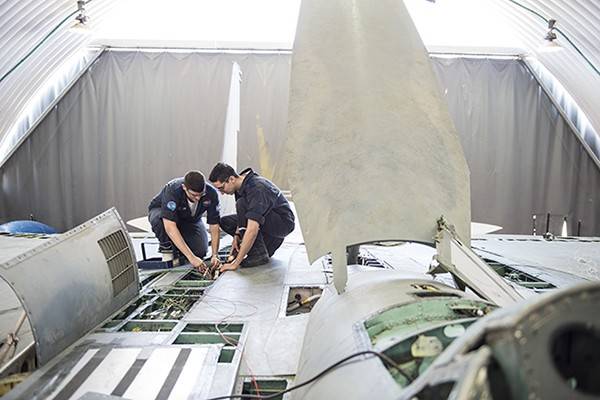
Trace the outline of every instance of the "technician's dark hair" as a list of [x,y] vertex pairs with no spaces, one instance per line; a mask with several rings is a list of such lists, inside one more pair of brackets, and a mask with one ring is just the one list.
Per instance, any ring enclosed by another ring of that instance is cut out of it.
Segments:
[[224,182],[228,180],[231,176],[238,177],[238,175],[233,168],[229,165],[225,163],[220,162],[215,165],[210,174],[209,179],[212,182]]
[[192,171],[187,172],[184,178],[184,184],[188,190],[192,190],[192,191],[200,193],[204,191],[205,187],[205,177],[201,172],[192,170]]

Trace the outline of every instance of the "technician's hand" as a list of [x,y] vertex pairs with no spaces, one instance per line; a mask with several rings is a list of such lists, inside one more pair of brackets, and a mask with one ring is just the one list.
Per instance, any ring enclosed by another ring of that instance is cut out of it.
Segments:
[[189,261],[192,266],[197,269],[201,272],[205,272],[204,271],[207,267],[203,260],[200,258],[194,255]]
[[210,269],[213,270],[214,270],[220,267],[221,265],[220,261],[217,255],[212,255]]
[[234,236],[234,238],[232,242],[232,246],[231,250],[230,255],[235,255],[239,252],[240,244],[240,240],[238,236]]
[[237,270],[240,266],[240,265],[238,262],[234,261],[230,263],[223,264],[220,269],[221,272],[229,271],[233,271]]

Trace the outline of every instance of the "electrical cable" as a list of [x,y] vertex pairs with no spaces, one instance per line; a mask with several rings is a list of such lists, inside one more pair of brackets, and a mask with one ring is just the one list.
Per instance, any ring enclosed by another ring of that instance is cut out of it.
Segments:
[[407,378],[396,363],[392,359],[386,355],[375,351],[368,350],[355,353],[348,356],[331,365],[310,379],[304,382],[281,391],[265,396],[260,396],[243,394],[224,396],[214,397],[206,400],[244,399],[262,399],[264,400],[271,399],[300,388],[309,384],[319,379],[339,367],[346,362],[359,356],[366,355],[372,355],[381,359],[383,363],[392,367]]
[[[1,83],[21,65],[36,51],[67,21],[81,10],[77,9],[69,14],[62,20],[38,43],[22,58],[0,78],[0,83]],[[87,4],[94,0],[89,0],[84,3]]]
[[[567,35],[559,28],[556,27],[553,29],[560,33],[575,50],[587,63],[595,72],[596,74],[600,76],[600,71],[591,61]],[[520,3],[515,0],[508,0],[509,2],[514,4],[519,7],[535,15],[541,19],[545,22],[548,23],[550,19],[547,18],[540,13],[531,8],[524,5]]]
[[[234,344],[235,339],[224,335],[218,327],[219,323],[216,323],[215,326],[216,330],[224,341],[226,343],[233,347],[237,350],[239,350],[239,343],[237,340]],[[249,372],[250,372],[250,378],[253,385],[258,396],[262,399],[260,396],[260,391],[257,380],[254,373],[247,360],[242,357],[241,359],[245,362]]]
[[[235,350],[239,350],[239,340],[234,343],[231,341],[235,341],[235,339],[231,337],[225,336],[219,328],[219,324],[223,324],[223,319],[221,321],[215,324],[215,328],[225,343],[226,343],[235,348]],[[260,389],[256,378],[254,373],[251,368],[248,361],[241,356],[241,360],[245,362],[249,372],[250,372],[250,378],[256,392],[260,399],[262,399],[260,393]]]
[[[224,322],[225,320],[235,316],[236,318],[240,319],[249,318],[255,315],[259,312],[259,308],[255,305],[243,301],[237,300],[232,300],[225,298],[206,293],[202,298],[202,304],[206,304],[214,309],[219,312],[223,311],[212,304],[210,304],[210,300],[213,299],[233,306],[233,311],[226,316],[222,318],[221,322]],[[237,314],[237,304],[253,308],[254,311],[244,314]]]

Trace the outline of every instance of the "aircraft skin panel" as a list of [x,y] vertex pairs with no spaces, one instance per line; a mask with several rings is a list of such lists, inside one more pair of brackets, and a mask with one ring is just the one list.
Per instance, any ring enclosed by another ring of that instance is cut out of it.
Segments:
[[7,261],[0,264],[0,276],[9,283],[18,296],[27,315],[35,339],[38,362],[42,365],[68,347],[133,298],[138,292],[138,274],[133,251],[124,224],[117,211],[113,208],[69,231],[46,239],[29,239],[38,245]]
[[[514,306],[499,309],[475,323],[437,358],[425,372],[403,391],[400,400],[409,400],[416,397],[425,390],[442,382],[452,382],[457,399],[478,398],[547,399],[597,399],[599,392],[597,381],[597,362],[588,363],[589,354],[597,354],[599,341],[600,319],[597,312],[600,301],[600,285],[596,282],[587,282],[547,293],[522,302]],[[483,384],[499,378],[495,371],[501,370],[507,383],[504,389],[492,386],[486,388],[487,393],[478,392]],[[489,350],[481,362],[474,359],[470,356],[485,349]],[[500,368],[488,368],[491,363],[496,363]],[[475,373],[465,374],[466,368]],[[568,358],[560,357],[565,353],[569,354]]]
[[3,250],[0,253],[0,264],[4,264],[17,256],[34,249],[48,240],[53,235],[40,235],[37,234],[33,235],[0,235],[0,248]]
[[169,375],[171,368],[175,362],[180,352],[169,348],[156,349],[140,371],[138,375],[127,391],[126,391],[122,397],[134,399],[143,399],[156,398],[159,393],[162,386]]
[[[324,291],[324,295],[311,313],[306,332],[296,378],[298,382],[306,381],[327,366],[351,354],[367,350],[382,351],[371,344],[364,327],[364,322],[385,310],[404,304],[419,303],[427,298],[416,298],[413,293],[421,291],[420,285],[457,296],[454,300],[465,297],[464,293],[435,281],[408,279],[399,271],[383,270],[351,273],[347,290],[344,294],[338,296],[330,286]],[[329,398],[352,399],[394,399],[400,396],[402,389],[393,379],[379,358],[372,357],[358,358],[360,362],[349,363],[292,394],[292,399],[324,399]],[[413,330],[417,329],[423,314],[418,312],[412,316]]]
[[138,399],[160,398],[165,399],[186,399],[193,395],[203,398],[208,394],[218,357],[219,349],[215,346],[202,346],[193,348],[171,347],[135,347],[90,349],[85,351],[61,384],[47,398],[51,400],[77,400],[89,392],[117,398]]
[[197,398],[201,398],[204,393],[205,397],[208,393],[207,387],[209,387],[212,377],[207,372],[206,364],[211,365],[210,358],[210,353],[203,349],[192,349],[190,353],[184,368],[182,370],[176,385],[169,396],[169,400],[175,400],[187,398],[193,398],[194,394]]
[[91,349],[86,352],[82,356],[77,362],[73,368],[62,382],[58,385],[54,391],[48,398],[50,400],[54,400],[56,397],[75,376],[85,365],[89,363],[92,358],[98,353],[99,349]]
[[[475,301],[474,294],[459,291],[443,283],[454,284],[447,274],[441,274],[433,280],[426,274],[434,249],[420,244],[394,244],[361,246],[359,263],[348,266],[349,280],[346,292],[339,296],[331,284],[331,257],[324,257],[310,264],[303,244],[294,239],[285,242],[268,265],[221,274],[215,282],[195,277],[189,266],[157,272],[153,280],[148,280],[146,269],[142,274],[143,288],[138,296],[80,341],[43,366],[5,397],[11,399],[78,398],[79,394],[91,390],[98,396],[117,398],[156,398],[160,392],[165,399],[207,398],[240,393],[254,376],[257,380],[287,379],[289,386],[306,381],[347,355],[366,350],[387,351],[392,349],[445,325],[449,309],[458,310],[459,322],[479,316],[476,309],[468,305]],[[401,398],[410,388],[399,381],[397,375],[373,356],[361,356],[332,371],[311,384],[290,393],[288,398]],[[287,290],[305,286],[319,287],[323,292],[311,311],[303,314],[287,315],[294,297]],[[578,303],[582,308],[577,315],[597,325],[592,308],[597,306],[597,297],[591,298],[583,293],[564,305],[572,308],[567,312],[554,313],[558,321],[567,322]],[[460,372],[474,363],[467,357],[459,357],[461,364],[453,364],[452,372],[457,382],[470,384]],[[557,246],[563,249],[570,242],[535,241],[550,255]],[[186,313],[164,315],[160,304],[186,308]],[[215,326],[232,342],[226,353]],[[538,313],[530,307],[524,311],[535,327]],[[513,243],[526,243],[522,237],[504,235],[501,239]],[[584,238],[576,246],[593,246],[599,238]],[[198,299],[187,307],[184,299],[192,294],[184,290],[194,290]],[[429,376],[431,382],[441,379],[448,370],[444,369]],[[140,245],[144,238],[134,238],[133,245]],[[541,342],[536,348],[543,350],[550,347]],[[88,392],[82,398],[93,398]]]
[[596,281],[600,279],[600,237],[557,237],[551,240],[547,240],[540,236],[512,235],[485,235],[472,243],[474,249],[478,251],[482,257],[497,259],[503,259],[512,266],[529,266],[547,271],[560,285],[562,281],[569,283],[574,280],[580,279]]
[[325,274],[321,271],[311,267],[307,262],[305,253],[298,251],[298,245],[291,245],[286,242],[271,260],[267,270],[259,267],[255,268],[242,269],[236,274],[225,273],[214,282],[202,301],[189,312],[188,318],[194,322],[207,321],[220,321],[225,324],[244,321],[251,333],[244,347],[245,362],[241,364],[241,374],[267,376],[294,375],[303,339],[303,335],[308,319],[308,313],[286,318],[285,309],[289,286],[322,286],[326,284]]
[[301,224],[310,261],[332,251],[342,255],[346,246],[376,240],[408,240],[432,243],[437,220],[442,214],[454,227],[466,244],[470,239],[470,211],[469,172],[459,140],[436,82],[423,45],[403,3],[396,1],[307,1],[302,2],[292,64],[288,140],[287,146],[291,188]]
[[99,365],[96,371],[91,375],[86,380],[75,392],[70,398],[77,399],[88,391],[102,393],[111,393],[113,389],[117,387],[118,384],[133,364],[141,349],[136,348],[130,349],[122,349],[119,351],[113,351],[109,353]]
[[[0,337],[5,338],[9,332],[14,333],[21,319],[23,322],[17,332],[18,340],[14,345],[13,349],[15,355],[18,354],[34,344],[34,339],[31,325],[24,309],[17,294],[8,283],[0,277]],[[10,362],[13,357],[6,357],[2,345],[0,348],[0,376],[4,376],[11,369]]]

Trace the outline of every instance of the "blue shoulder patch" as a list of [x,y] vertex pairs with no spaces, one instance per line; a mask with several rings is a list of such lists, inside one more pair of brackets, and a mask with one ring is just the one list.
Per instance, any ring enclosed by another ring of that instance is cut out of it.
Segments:
[[173,201],[169,201],[167,204],[167,208],[171,211],[175,211],[176,207],[176,203]]

